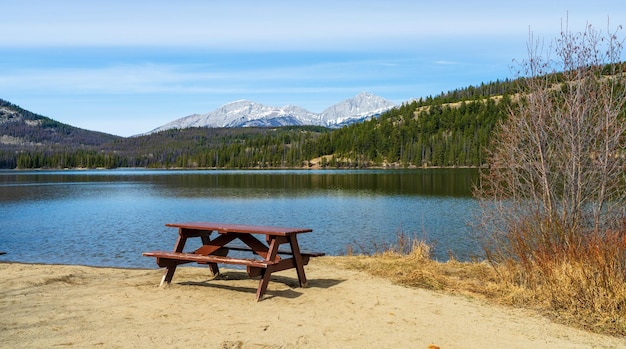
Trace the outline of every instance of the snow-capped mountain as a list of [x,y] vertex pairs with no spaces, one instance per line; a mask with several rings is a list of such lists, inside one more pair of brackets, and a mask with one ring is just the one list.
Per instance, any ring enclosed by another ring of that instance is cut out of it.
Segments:
[[359,122],[380,114],[394,107],[395,104],[371,93],[363,92],[354,97],[338,103],[326,109],[321,113],[314,113],[300,107],[291,105],[280,107],[267,106],[262,104],[246,100],[240,100],[226,104],[211,112],[204,114],[195,114],[172,121],[149,132],[153,133],[169,129],[180,129],[194,127],[244,127],[263,126],[267,127],[301,125],[314,125],[330,127],[340,127],[355,122]]
[[363,121],[373,116],[378,115],[396,106],[393,103],[380,97],[367,92],[363,92],[352,98],[345,100],[325,109],[321,114],[321,118],[324,122],[323,126],[332,127],[338,127],[355,122]]

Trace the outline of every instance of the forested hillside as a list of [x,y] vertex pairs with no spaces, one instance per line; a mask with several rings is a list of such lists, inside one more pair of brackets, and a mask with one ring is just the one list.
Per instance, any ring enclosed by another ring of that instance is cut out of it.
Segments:
[[[18,167],[18,159],[22,159],[25,168],[47,167],[46,164],[57,164],[61,163],[55,159],[61,154],[72,157],[85,153],[95,152],[103,145],[121,137],[94,131],[85,130],[62,123],[41,115],[33,113],[7,101],[0,99],[0,168],[13,168]],[[54,165],[48,167],[63,167]]]
[[316,141],[319,155],[331,155],[330,159],[325,158],[323,163],[332,166],[365,167],[386,165],[407,166],[478,166],[482,164],[483,150],[488,146],[490,135],[498,120],[505,115],[506,108],[510,101],[509,97],[499,98],[490,98],[476,97],[471,100],[452,103],[443,103],[438,98],[428,104],[413,102],[392,110],[376,119],[351,127],[345,128],[320,136]]
[[[492,132],[499,119],[505,117],[515,85],[511,81],[496,82],[456,90],[404,104],[368,121],[335,130],[312,126],[272,128],[230,128],[226,129],[202,128],[171,130],[144,136],[124,138],[87,131],[86,135],[73,128],[46,118],[39,122],[38,131],[58,136],[41,137],[45,141],[14,142],[27,138],[18,129],[26,129],[27,122],[18,127],[5,119],[0,126],[4,141],[0,142],[0,168],[92,168],[141,167],[164,168],[307,168],[312,166],[350,168],[363,168],[385,166],[410,167],[439,166],[480,166]],[[19,113],[29,114],[20,108]]]

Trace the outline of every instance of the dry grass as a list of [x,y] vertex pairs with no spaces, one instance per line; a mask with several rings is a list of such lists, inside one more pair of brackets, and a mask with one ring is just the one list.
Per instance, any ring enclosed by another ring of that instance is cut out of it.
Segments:
[[407,237],[401,234],[398,243],[406,248],[391,247],[384,251],[368,255],[349,256],[340,262],[347,267],[364,271],[377,276],[387,278],[398,284],[483,299],[489,302],[533,309],[549,316],[558,322],[600,333],[622,336],[626,335],[626,286],[623,261],[626,256],[626,238],[621,234],[606,234],[601,241],[589,241],[586,249],[579,250],[565,258],[536,261],[528,265],[512,262],[496,265],[486,262],[462,262],[452,259],[440,263],[431,258],[429,245],[415,238],[410,241],[411,249],[407,249]]
[[[495,269],[499,274],[502,284],[516,286],[524,290],[530,303],[549,312],[563,322],[586,328],[594,331],[619,335],[626,335],[626,233],[613,231],[584,234],[560,234],[563,238],[558,243],[543,244],[519,249],[513,257],[499,258],[500,262]],[[515,240],[529,241],[533,232],[511,232],[511,235],[519,235]]]
[[369,255],[354,255],[346,258],[343,264],[350,268],[361,270],[377,276],[387,278],[401,285],[475,296],[489,295],[488,289],[494,290],[493,286],[497,284],[497,275],[494,269],[486,262],[462,262],[452,259],[442,263],[431,259],[431,247],[423,241],[415,240],[411,243],[412,249],[401,253],[402,249],[394,248]]

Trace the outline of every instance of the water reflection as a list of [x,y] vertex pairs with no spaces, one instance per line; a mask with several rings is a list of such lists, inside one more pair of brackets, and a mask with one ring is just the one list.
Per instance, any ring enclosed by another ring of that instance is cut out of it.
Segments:
[[[82,171],[42,171],[22,172],[8,171],[0,172],[0,187],[33,185],[40,186],[62,183],[66,185],[76,185],[97,182],[104,183],[139,182],[174,188],[176,192],[181,188],[220,189],[263,189],[271,191],[288,191],[292,192],[321,190],[369,191],[385,195],[417,195],[467,197],[471,196],[471,188],[477,178],[477,169],[421,169],[419,170],[406,170],[354,171],[336,170],[305,171],[299,170],[287,171],[160,171],[138,170]],[[0,195],[7,194],[10,190],[3,190]]]
[[426,237],[435,246],[436,258],[446,259],[450,251],[459,259],[468,259],[478,251],[468,232],[467,223],[475,203],[471,196],[471,188],[478,175],[477,169],[432,169],[428,170],[333,171],[179,171],[127,170],[77,171],[0,171],[0,250],[10,252],[1,259],[29,262],[58,263],[139,267],[153,267],[155,261],[140,257],[143,250],[170,249],[174,243],[175,231],[163,225],[168,222],[195,221],[202,220],[254,224],[310,227],[315,233],[303,235],[302,242],[308,248],[334,254],[344,253],[348,245],[355,247],[379,245],[391,242],[399,231]]

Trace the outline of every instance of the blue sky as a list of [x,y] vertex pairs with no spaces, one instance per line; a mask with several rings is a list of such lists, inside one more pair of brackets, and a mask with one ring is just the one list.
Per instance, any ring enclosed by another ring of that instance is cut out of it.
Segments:
[[514,77],[511,67],[514,59],[525,59],[529,30],[548,43],[559,35],[562,22],[567,17],[572,31],[582,31],[588,22],[605,33],[608,23],[612,29],[626,24],[626,5],[623,0],[601,1],[429,1],[322,1],[309,2],[287,1],[116,1],[62,1],[0,0],[3,18],[0,24],[0,97],[26,109],[78,127],[126,136],[147,132],[172,120],[195,113],[209,112],[231,101],[246,99],[273,106],[294,104],[315,112],[364,91],[373,93],[397,103],[483,82]]

